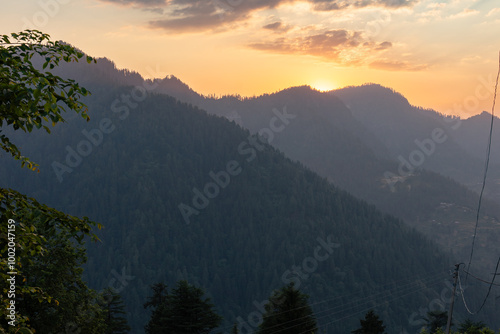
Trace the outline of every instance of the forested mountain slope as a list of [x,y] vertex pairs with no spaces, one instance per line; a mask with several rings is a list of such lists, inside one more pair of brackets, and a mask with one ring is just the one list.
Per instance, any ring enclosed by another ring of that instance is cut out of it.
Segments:
[[[455,252],[457,260],[466,258],[470,252],[471,237],[474,233],[478,195],[456,181],[479,193],[484,165],[486,138],[489,122],[488,117],[475,117],[465,120],[444,116],[434,111],[411,106],[403,96],[388,88],[373,84],[341,89],[327,93],[320,93],[307,86],[290,88],[282,91],[251,98],[242,98],[237,96],[209,97],[201,96],[173,75],[149,84],[130,71],[117,71],[111,61],[103,58],[95,67],[81,64],[68,68],[66,72],[92,84],[107,83],[151,86],[155,92],[161,92],[201,107],[210,113],[226,117],[254,133],[270,136],[269,142],[291,158],[297,160],[343,189],[375,205],[383,211],[398,217],[436,241],[446,249]],[[500,197],[500,168],[495,163],[499,151],[493,140],[491,161],[477,234],[478,261],[485,265],[477,270],[490,271],[500,249],[496,240],[500,239],[500,206],[497,201]],[[275,105],[294,106],[296,121],[289,124],[284,131],[278,130],[279,136],[268,132]]]
[[[471,156],[454,141],[449,128],[451,122],[439,121],[410,106],[402,96],[379,86],[364,86],[359,88],[360,92],[348,97],[355,103],[363,103],[365,114],[350,109],[338,98],[336,93],[321,93],[304,86],[254,98],[240,99],[234,97],[208,98],[199,103],[213,114],[223,115],[254,132],[265,135],[276,104],[293,106],[296,111],[296,120],[271,140],[271,144],[281,150],[291,158],[297,160],[342,188],[378,207],[382,210],[397,216],[435,240],[444,247],[455,252],[458,258],[466,258],[470,252],[471,236],[474,232],[478,194],[452,179],[441,169],[442,175],[432,171],[434,165],[445,165],[471,178],[481,178],[483,161]],[[487,198],[483,203],[478,235],[479,245],[478,259],[491,270],[500,248],[496,242],[500,237],[500,206]],[[415,143],[415,138],[422,144],[429,154],[424,153]],[[495,182],[490,175],[487,189],[491,190]],[[435,139],[443,143],[431,142],[433,130]],[[495,166],[491,166],[491,174],[497,173]]]
[[[434,245],[393,218],[382,214],[372,207],[333,187],[323,179],[286,158],[269,146],[260,144],[252,148],[248,133],[223,119],[208,115],[168,97],[154,96],[139,102],[126,119],[121,120],[108,109],[116,97],[129,92],[129,87],[96,94],[88,101],[93,121],[86,124],[76,119],[56,128],[50,136],[37,134],[23,142],[23,147],[41,166],[41,174],[19,170],[15,163],[2,164],[2,175],[10,175],[2,185],[15,187],[71,214],[88,216],[106,226],[100,235],[103,242],[89,247],[88,280],[93,287],[102,288],[110,284],[120,287],[129,311],[129,320],[137,333],[148,318],[141,305],[149,294],[148,286],[162,279],[170,284],[182,278],[205,287],[229,323],[254,311],[253,301],[264,301],[272,290],[291,280],[300,281],[301,288],[310,293],[317,312],[345,303],[345,307],[328,311],[318,320],[332,332],[352,330],[364,308],[374,306],[389,318],[389,328],[409,326],[408,317],[419,306],[425,307],[434,298],[438,297],[446,275],[435,275],[451,265]],[[85,157],[58,181],[51,167],[54,161],[66,164],[67,146],[77,151],[84,137],[82,130],[109,129],[115,130],[102,136],[102,141]],[[190,217],[187,225],[179,209],[181,203],[195,207],[193,197],[209,185],[206,205],[197,203],[199,214]],[[415,292],[404,295],[396,287],[416,281]],[[321,261],[313,260],[317,246],[323,247]],[[217,192],[211,171],[217,174],[221,185]],[[293,265],[305,268],[298,275],[290,272]],[[347,307],[353,299],[360,302],[353,307]],[[338,297],[333,306],[325,301]],[[223,171],[230,175],[226,182]]]
[[[453,178],[458,181],[479,192],[482,178],[491,119],[491,115],[478,109],[478,115],[467,119],[447,117],[432,110],[426,110],[413,106],[401,95],[388,88],[373,84],[356,87],[350,87],[337,90],[329,93],[338,97],[349,107],[354,117],[365,125],[368,130],[375,134],[378,140],[382,141],[393,159],[397,161],[415,159],[414,167],[422,167]],[[500,166],[498,162],[500,158],[500,146],[493,144],[491,158],[490,182],[486,193],[499,202],[498,180],[500,180]],[[416,151],[424,152],[424,158],[417,157]],[[456,104],[461,107],[459,100]],[[498,138],[496,134],[493,139]]]
[[[433,243],[398,220],[355,198],[276,150],[234,123],[166,96],[150,94],[155,83],[140,81],[132,74],[118,73],[125,81],[130,80],[139,86],[119,87],[114,80],[105,81],[86,79],[86,84],[93,94],[87,101],[91,118],[89,124],[71,116],[67,123],[56,127],[50,135],[38,132],[25,136],[13,136],[24,152],[42,166],[39,174],[20,169],[17,163],[6,160],[0,166],[3,187],[13,187],[70,214],[88,216],[106,226],[100,234],[101,243],[89,246],[89,260],[86,270],[89,282],[95,289],[113,285],[124,296],[133,333],[141,333],[148,316],[142,306],[150,292],[149,285],[163,280],[171,286],[179,279],[185,279],[206,289],[229,327],[236,321],[244,328],[255,329],[262,303],[272,291],[293,280],[311,297],[310,301],[318,317],[320,327],[330,333],[347,332],[355,328],[367,309],[375,308],[391,332],[402,329],[416,331],[424,315],[420,310],[441,305],[446,308],[448,300],[442,297],[449,287],[448,271],[453,261]],[[278,104],[271,98],[261,105],[266,121],[261,129],[278,144],[288,132],[307,128],[303,106],[292,99],[296,92],[289,89]],[[495,327],[494,306],[488,304],[489,310],[479,318]],[[339,126],[327,140],[342,140],[350,133]],[[359,126],[346,111],[334,117],[349,120],[353,129]],[[370,155],[370,150],[358,141],[351,144]],[[377,160],[353,154],[352,159]],[[416,199],[413,192],[407,191],[408,201]],[[457,320],[465,317],[457,305]]]

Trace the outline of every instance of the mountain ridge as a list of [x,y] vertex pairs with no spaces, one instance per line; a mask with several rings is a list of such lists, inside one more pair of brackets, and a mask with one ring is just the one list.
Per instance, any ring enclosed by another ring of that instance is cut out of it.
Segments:
[[[31,154],[49,170],[54,161],[62,162],[69,146],[77,151],[79,143],[86,140],[82,130],[102,129],[102,119],[110,119],[114,128],[60,183],[52,173],[49,178],[4,169],[21,189],[33,193],[61,209],[78,215],[92,213],[91,218],[105,222],[104,244],[90,250],[88,270],[102,273],[99,278],[89,278],[94,286],[102,286],[107,280],[102,274],[123,270],[127,275],[137,277],[137,287],[126,293],[126,300],[137,306],[147,291],[147,278],[167,279],[170,284],[176,279],[187,278],[208,288],[232,320],[250,312],[253,301],[265,298],[271,288],[282,283],[282,274],[314,248],[317,237],[327,238],[331,234],[340,238],[334,242],[347,246],[334,256],[335,263],[312,273],[307,285],[317,296],[326,291],[335,295],[342,291],[361,288],[366,298],[386,280],[386,272],[402,279],[411,275],[405,267],[407,258],[421,271],[429,272],[417,253],[425,248],[427,256],[441,268],[447,265],[438,257],[445,257],[433,244],[401,223],[339,189],[325,183],[325,178],[346,185],[358,185],[354,192],[369,191],[365,197],[384,200],[387,212],[399,210],[412,203],[408,210],[415,218],[413,223],[429,222],[421,227],[441,236],[457,230],[452,216],[465,217],[455,209],[468,208],[467,216],[473,216],[473,195],[465,189],[435,173],[419,170],[394,186],[394,193],[383,182],[384,171],[397,169],[397,163],[384,159],[364,142],[377,139],[371,131],[353,135],[366,129],[353,116],[340,98],[301,87],[253,98],[226,97],[221,99],[203,98],[204,107],[226,117],[207,116],[190,101],[181,102],[154,92],[152,96],[127,103],[122,96],[129,96],[145,83],[161,85],[161,80],[140,81],[139,77],[111,69],[92,82],[92,76],[82,67],[95,94],[87,100],[95,118],[88,124],[72,118],[64,127],[57,127],[51,136],[35,135],[36,140],[24,139],[23,146],[31,147]],[[178,205],[192,202],[195,188],[204,193],[209,202],[187,226]],[[225,188],[221,184],[215,197],[215,181],[210,172],[227,171],[230,161],[237,161],[243,170]],[[242,155],[238,148],[252,139],[263,151],[255,147],[255,160],[246,161],[251,155]],[[284,127],[277,123],[275,110],[295,116]],[[137,330],[145,315],[136,308],[129,311]],[[310,165],[315,169],[323,169],[322,178],[297,166]],[[241,277],[236,285],[230,278],[243,272],[253,279],[251,284]],[[239,298],[237,303],[224,303],[224,290]],[[386,316],[406,307],[390,305],[382,310]],[[301,164],[293,163],[269,144],[275,145]],[[431,222],[441,215],[447,218],[445,227]],[[401,321],[389,325],[397,327],[409,325],[403,312]],[[427,305],[430,301],[420,294],[414,304]],[[450,206],[441,206],[453,194],[456,201]],[[214,245],[227,246],[231,239],[231,251],[221,246],[213,254]],[[120,77],[127,83],[128,87],[116,87]],[[399,265],[390,264],[384,258],[395,257]],[[491,232],[498,220],[486,221]],[[265,268],[260,277],[253,272],[256,268]],[[440,208],[429,214],[423,211],[434,206]],[[384,271],[378,273],[376,264],[383,264]],[[357,244],[373,239],[377,240],[369,245]],[[176,87],[180,81],[176,78],[169,82]],[[236,287],[252,284],[242,292]],[[168,242],[157,238],[162,235],[168,236]],[[445,189],[450,188],[446,193],[430,193]],[[301,94],[315,94],[303,100]],[[160,264],[156,270],[153,254]],[[429,291],[430,300],[438,295]],[[488,248],[476,251],[481,256]],[[339,284],[336,288],[326,278]],[[103,75],[111,80],[101,81]],[[249,263],[241,264],[241,257]],[[228,122],[227,115],[235,116]]]
[[[411,106],[406,98],[392,89],[376,84],[368,84],[325,93],[317,91],[306,85],[288,88],[284,90],[255,97],[223,96],[218,98],[203,96],[196,93],[178,79],[166,75],[165,79],[142,81],[155,88],[154,92],[170,95],[227,119],[256,133],[271,135],[271,144],[293,159],[299,161],[335,184],[355,195],[400,218],[439,242],[447,249],[453,249],[459,254],[468,254],[467,240],[475,223],[474,209],[477,205],[477,195],[463,189],[446,178],[459,179],[470,188],[477,191],[483,163],[473,159],[466,149],[459,147],[454,137],[458,136],[457,123],[465,129],[466,120],[445,116],[433,111]],[[294,107],[300,121],[294,122],[279,134],[269,130],[270,120],[274,117],[273,108],[277,105],[288,105]],[[487,229],[479,234],[486,239],[500,216],[498,205],[486,199],[483,206],[485,216],[494,217],[492,223],[486,218],[479,226]],[[441,203],[452,203],[456,208],[467,207],[467,215],[458,219],[459,225],[455,224],[459,215],[441,208]],[[108,77],[126,78],[125,84],[138,83],[130,79],[137,77],[115,68],[116,73],[107,73]],[[483,241],[485,262],[489,262],[498,249]],[[500,197],[500,190],[491,187],[496,183],[489,181],[486,194]],[[434,142],[432,135],[437,128],[440,132],[436,138],[447,138],[443,143]],[[360,115],[381,118],[376,123],[363,119]],[[359,90],[368,91],[371,98],[360,98]],[[78,71],[73,68],[71,73],[88,72],[83,64]],[[368,110],[383,110],[386,116],[382,117]],[[459,237],[450,242],[448,236],[457,232],[457,225]],[[390,100],[395,100],[399,108],[388,108]],[[440,178],[426,171],[427,168],[446,177]],[[398,129],[399,137],[391,130],[390,121]],[[414,197],[427,197],[433,193],[433,198],[415,201]],[[447,189],[446,197],[441,194],[442,189]],[[108,60],[105,68],[111,67],[112,62]],[[397,121],[391,119],[391,115],[396,115]],[[409,123],[414,129],[408,132]],[[407,122],[408,117],[416,123]],[[496,173],[493,165],[490,170]],[[355,108],[357,104],[364,108]],[[347,109],[346,103],[352,107]]]
[[[141,306],[148,294],[148,286],[162,279],[170,285],[178,279],[185,279],[205,287],[228,321],[255,328],[251,315],[256,313],[254,304],[266,299],[270,291],[289,281],[301,282],[301,289],[314,296],[316,303],[325,302],[321,295],[338,298],[333,304],[315,306],[315,311],[330,317],[320,319],[323,326],[330,325],[329,332],[354,328],[362,309],[358,304],[377,307],[393,320],[387,320],[388,327],[411,326],[408,319],[413,304],[426,306],[434,298],[439,298],[439,290],[433,290],[433,283],[441,287],[445,277],[443,269],[450,265],[445,255],[433,243],[400,222],[328,183],[322,178],[288,159],[263,141],[254,161],[237,151],[239,144],[249,140],[250,133],[223,118],[214,116],[169,97],[154,95],[143,100],[122,123],[115,123],[116,127],[90,155],[61,182],[54,182],[54,176],[45,172],[71,142],[78,127],[96,129],[103,117],[113,117],[106,108],[117,97],[130,91],[122,88],[87,102],[95,117],[88,125],[75,118],[42,140],[28,140],[23,145],[27,153],[40,163],[42,174],[18,169],[14,163],[0,166],[2,173],[10,174],[10,184],[30,194],[43,189],[38,195],[45,202],[76,215],[85,215],[102,223],[105,228],[98,234],[103,243],[89,246],[89,259],[86,269],[90,285],[99,289],[116,280],[116,275],[127,278],[121,292],[127,305],[129,320],[137,334],[147,318]],[[237,160],[242,169],[216,196],[205,194],[211,201],[186,225],[177,205],[191,202],[194,187],[204,191],[207,184],[215,181],[209,175],[226,169],[227,162]],[[401,295],[400,291],[383,287],[400,279],[424,292],[384,307],[384,298]],[[328,260],[312,262],[311,252],[324,242],[333,245]],[[345,306],[343,311],[324,312],[341,302]],[[434,279],[412,281],[412,272]],[[301,273],[293,274],[293,268],[303,268]],[[340,323],[337,319],[349,316],[349,320]],[[411,256],[412,264],[405,263]]]

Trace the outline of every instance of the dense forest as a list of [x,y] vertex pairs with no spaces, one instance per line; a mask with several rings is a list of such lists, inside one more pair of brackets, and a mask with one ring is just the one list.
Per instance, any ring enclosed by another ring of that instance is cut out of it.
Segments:
[[[297,119],[271,139],[271,143],[289,157],[302,163],[337,186],[397,217],[414,227],[460,258],[466,257],[470,250],[470,236],[473,232],[482,174],[484,170],[484,156],[481,160],[460,144],[472,136],[484,138],[483,151],[486,144],[485,134],[479,129],[488,129],[489,123],[485,121],[471,129],[471,123],[479,121],[447,118],[434,111],[411,106],[403,96],[387,88],[375,84],[323,93],[316,91],[307,86],[290,88],[273,94],[244,99],[234,97],[210,98],[190,98],[211,113],[224,116],[253,132],[265,132],[273,115],[272,109],[277,105],[287,106]],[[499,167],[492,163],[485,190],[480,220],[477,270],[489,272],[500,250],[498,243],[493,241],[500,239],[500,210],[498,193]],[[165,79],[166,83],[160,83],[157,90],[182,96],[194,96],[172,88],[173,79]],[[475,140],[476,147],[475,151],[479,151],[479,140]]]
[[[14,188],[50,206],[76,216],[86,216],[104,226],[96,232],[100,242],[87,242],[88,261],[84,266],[84,277],[90,287],[99,290],[113,286],[123,298],[132,333],[142,333],[151,313],[143,307],[153,284],[164,282],[170,287],[183,280],[204,288],[223,320],[219,331],[229,332],[235,323],[241,328],[256,330],[260,322],[263,307],[272,291],[292,282],[307,295],[321,332],[336,333],[353,331],[368,310],[375,309],[389,332],[417,332],[422,325],[427,311],[433,308],[447,309],[451,277],[448,273],[454,264],[451,255],[407,224],[342,190],[301,163],[293,161],[268,143],[271,135],[277,141],[300,121],[300,107],[291,100],[287,103],[266,106],[268,119],[267,136],[259,136],[224,117],[210,115],[203,110],[165,95],[151,92],[155,82],[139,80],[134,74],[118,72],[117,76],[140,82],[139,86],[124,86],[117,80],[102,81],[88,77],[82,80],[93,94],[84,100],[89,108],[90,122],[68,115],[66,124],[57,125],[50,135],[41,131],[23,135],[9,129],[5,130],[32,159],[40,164],[40,174],[19,167],[19,163],[2,156],[1,175],[7,175],[0,186]],[[492,300],[487,310],[476,319],[498,327],[495,307]],[[408,191],[409,201],[417,201],[417,208],[427,207],[420,194]],[[443,177],[424,171],[420,172],[429,180],[426,185],[441,181]],[[463,321],[466,317],[463,308],[456,305],[456,320]],[[469,295],[475,305],[481,302],[483,289],[480,293]],[[468,192],[464,187],[455,194],[457,201]],[[303,150],[321,149],[305,146]]]

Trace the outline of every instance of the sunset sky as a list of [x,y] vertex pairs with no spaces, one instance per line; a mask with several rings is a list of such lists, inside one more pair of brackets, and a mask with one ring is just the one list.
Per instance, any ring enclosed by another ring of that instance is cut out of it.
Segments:
[[49,33],[53,39],[69,42],[92,56],[110,58],[119,67],[136,71],[148,78],[174,75],[201,94],[236,94],[251,96],[306,84],[322,91],[371,82],[390,87],[403,94],[413,104],[446,113],[467,116],[491,109],[494,81],[498,67],[498,53],[500,49],[500,2],[496,0],[456,0],[440,1],[418,0],[121,0],[21,0],[3,1],[0,16],[0,35],[31,28]]

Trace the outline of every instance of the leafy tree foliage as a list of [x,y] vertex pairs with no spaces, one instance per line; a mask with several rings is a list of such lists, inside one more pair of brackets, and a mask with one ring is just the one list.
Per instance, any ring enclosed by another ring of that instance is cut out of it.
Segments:
[[[82,265],[86,260],[83,237],[90,236],[93,241],[97,239],[90,229],[96,225],[87,218],[77,218],[63,213],[40,203],[36,200],[11,189],[0,188],[0,237],[1,241],[0,278],[1,301],[0,319],[1,327],[10,332],[28,332],[30,327],[40,333],[60,333],[73,329],[91,333],[101,333],[103,326],[102,310],[97,303],[97,294],[88,288],[82,278]],[[15,130],[31,132],[33,128],[43,128],[50,133],[47,123],[55,124],[64,120],[60,114],[66,107],[88,119],[86,112],[79,98],[89,93],[72,80],[66,80],[35,68],[31,61],[35,54],[44,58],[43,68],[54,68],[61,60],[67,62],[78,60],[84,55],[68,45],[50,41],[49,36],[38,31],[27,31],[0,36],[0,127],[11,126]],[[0,147],[29,168],[37,168],[2,132],[0,136]],[[15,302],[16,314],[9,318],[7,308]],[[9,251],[14,255],[8,258],[3,256]],[[7,278],[16,280],[11,286]]]
[[150,321],[146,327],[146,333],[151,334],[171,333],[174,334],[195,334],[208,333],[219,325],[222,319],[213,309],[214,307],[209,298],[203,298],[204,293],[202,289],[191,285],[186,281],[182,280],[177,283],[176,288],[172,289],[171,294],[168,294],[165,284],[159,283],[153,286],[153,295],[143,306],[153,308],[153,312]]
[[[495,334],[495,331],[494,331],[487,327],[483,325],[480,329],[476,328],[474,324],[478,324],[479,323],[470,322],[469,324],[463,323],[467,325],[466,326],[465,328],[469,328],[470,331],[467,330],[463,331],[465,329],[461,326],[457,333],[452,331],[451,333],[456,334],[467,334],[471,333],[484,334]],[[441,328],[437,328],[434,332],[430,332],[426,329],[425,328],[421,330],[420,334],[445,334],[445,331]],[[470,325],[473,327],[466,327]]]
[[[31,132],[33,128],[43,128],[50,133],[50,129],[46,124],[54,124],[65,121],[61,114],[67,108],[78,113],[88,121],[87,108],[79,99],[89,94],[87,90],[71,79],[64,79],[49,72],[37,69],[31,61],[34,55],[44,58],[43,69],[54,69],[61,61],[68,62],[77,61],[85,55],[71,46],[57,41],[51,41],[49,35],[36,30],[26,30],[26,31],[9,35],[0,35],[0,127],[5,125],[12,126],[14,130],[20,129],[26,132]],[[12,155],[16,159],[21,160],[23,167],[26,163],[30,168],[36,168],[29,158],[22,156],[20,149],[4,134],[0,134],[0,148]],[[87,62],[95,61],[92,57],[86,56]]]
[[[84,236],[96,237],[91,232],[92,223],[86,218],[81,219],[73,217],[51,208],[13,190],[0,188],[0,224],[2,244],[1,250],[2,254],[7,254],[11,234],[7,230],[8,225],[15,225],[14,233],[15,263],[16,308],[18,312],[15,323],[26,324],[40,332],[47,333],[62,331],[68,326],[76,326],[87,329],[89,333],[98,333],[101,320],[100,309],[96,305],[96,294],[88,288],[82,280],[82,265],[85,261]],[[10,301],[6,293],[9,288],[6,284],[10,265],[7,258],[1,256],[0,286],[2,291],[1,310],[2,327],[6,328],[6,309]]]
[[318,333],[316,321],[311,308],[308,303],[309,296],[300,292],[295,286],[293,282],[273,293],[265,307],[266,312],[263,316],[263,322],[259,327],[259,334],[281,333],[286,334],[313,333]]
[[444,334],[444,330],[440,327],[441,328],[437,328],[434,332],[430,332],[425,328],[423,328],[420,332],[420,334]]
[[369,310],[366,314],[364,319],[360,319],[360,323],[361,327],[358,329],[350,332],[356,334],[381,334],[385,333],[385,327],[382,320],[380,320],[373,310]]
[[469,319],[466,319],[464,322],[460,323],[458,328],[458,332],[462,334],[480,334],[487,333],[487,331],[495,333],[488,328],[487,327],[482,321],[478,321],[476,322]]

